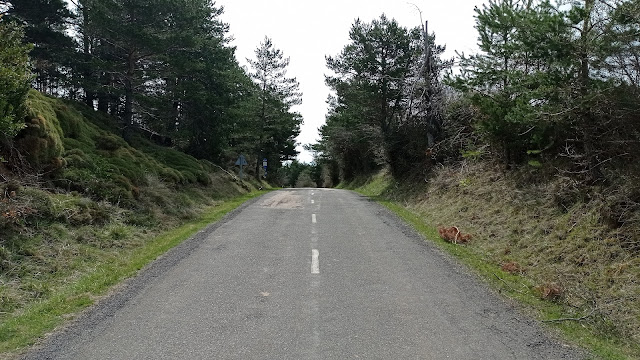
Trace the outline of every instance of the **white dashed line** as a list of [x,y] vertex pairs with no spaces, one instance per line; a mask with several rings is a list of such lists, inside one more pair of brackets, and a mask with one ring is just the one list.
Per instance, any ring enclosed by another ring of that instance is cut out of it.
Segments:
[[316,214],[312,214],[312,223],[317,223]]
[[312,256],[311,273],[314,274],[319,274],[319,252],[317,249],[313,249],[312,252]]
[[311,200],[311,204],[314,204],[316,202],[313,200]]

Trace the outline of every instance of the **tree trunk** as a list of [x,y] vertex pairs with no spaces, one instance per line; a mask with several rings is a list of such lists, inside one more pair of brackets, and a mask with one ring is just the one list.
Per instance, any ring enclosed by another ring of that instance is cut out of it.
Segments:
[[593,182],[599,181],[604,177],[599,167],[599,162],[596,151],[595,140],[596,133],[594,125],[595,121],[589,101],[587,101],[590,91],[590,64],[589,60],[590,46],[590,35],[592,23],[592,13],[594,6],[595,0],[584,0],[586,16],[584,20],[580,36],[581,34],[580,65],[580,71],[579,76],[581,101],[583,102],[581,113],[581,130],[583,150],[588,168],[589,180]]
[[123,120],[125,126],[130,126],[133,121],[133,98],[134,94],[133,83],[133,79],[135,68],[135,60],[133,50],[129,54],[127,59],[128,63],[128,67],[125,79],[125,104]]
[[[83,35],[83,49],[85,60],[88,62],[91,57],[90,50],[90,37],[87,31],[88,24],[89,20],[88,11],[85,4],[82,8],[82,13],[84,25],[85,29]],[[95,93],[87,88],[91,85],[86,84],[89,83],[93,80],[92,78],[91,67],[86,63],[84,74],[83,73],[85,84],[84,90],[85,92],[85,102],[88,107],[94,108]]]

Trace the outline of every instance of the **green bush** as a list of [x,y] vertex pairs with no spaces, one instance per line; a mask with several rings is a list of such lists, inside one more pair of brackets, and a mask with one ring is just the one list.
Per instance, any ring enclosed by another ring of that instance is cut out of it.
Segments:
[[60,101],[56,101],[52,106],[59,121],[60,125],[65,137],[79,140],[85,142],[89,139],[87,125],[83,119],[82,114]]
[[96,145],[97,149],[109,151],[115,151],[127,144],[120,138],[112,134],[103,133],[98,135],[96,139]]
[[48,166],[56,159],[60,158],[64,150],[63,142],[64,134],[52,105],[52,100],[34,90],[29,92],[27,100],[28,113],[27,116],[26,127],[20,133],[15,140],[17,147],[26,157],[31,164],[39,167]]
[[23,43],[23,30],[14,24],[0,21],[0,65],[0,109],[0,138],[10,139],[18,133],[24,126],[22,119],[25,113],[24,103],[30,87],[31,75],[29,69],[28,53],[32,47]]
[[55,209],[49,193],[43,190],[37,189],[38,188],[25,187],[18,196],[19,205],[25,209],[22,211],[28,221],[33,223],[33,219],[50,218],[55,215]]

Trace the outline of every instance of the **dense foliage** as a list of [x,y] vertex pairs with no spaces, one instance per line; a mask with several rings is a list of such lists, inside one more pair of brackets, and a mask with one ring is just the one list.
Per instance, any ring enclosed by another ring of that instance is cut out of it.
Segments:
[[[3,26],[24,26],[24,43],[34,44],[29,63],[35,75],[33,86],[45,94],[83,101],[90,107],[117,118],[122,137],[129,141],[134,133],[144,133],[166,145],[172,145],[194,156],[224,165],[233,163],[241,152],[257,163],[267,156],[275,169],[281,160],[296,157],[295,138],[299,132],[301,116],[291,110],[291,106],[299,103],[299,99],[278,94],[264,87],[262,80],[244,70],[235,59],[235,49],[229,45],[228,25],[219,20],[223,10],[210,0],[147,1],[143,0],[77,0],[67,7],[67,2],[60,0],[0,1],[0,7],[5,13]],[[281,52],[277,52],[278,67],[272,70],[282,74],[288,64]],[[270,113],[266,114],[258,112],[267,104]],[[28,63],[25,57],[21,62],[23,68]]]
[[0,142],[3,142],[13,137],[22,126],[21,118],[24,114],[24,104],[29,87],[30,81],[30,74],[27,59],[27,54],[30,47],[22,43],[23,34],[22,29],[12,24],[5,23],[0,17],[0,65],[0,108]]
[[407,29],[383,15],[379,18],[367,24],[357,19],[350,32],[350,42],[337,57],[327,57],[327,65],[335,75],[327,77],[326,83],[334,90],[334,94],[329,100],[330,107],[326,125],[321,128],[322,141],[314,148],[321,153],[323,162],[336,162],[344,178],[348,179],[359,174],[364,174],[387,162],[395,175],[401,175],[415,165],[428,165],[432,159],[426,150],[441,139],[442,116],[440,103],[442,95],[441,72],[451,64],[439,59],[445,48],[435,45],[435,36],[427,34],[426,29]]
[[585,183],[598,183],[614,177],[609,172],[640,157],[640,86],[640,2],[636,0],[586,0],[576,1],[492,0],[475,9],[479,52],[471,55],[460,54],[453,71],[448,71],[451,63],[440,59],[443,48],[435,45],[434,36],[418,29],[406,29],[384,16],[369,23],[358,20],[352,26],[349,43],[338,56],[326,58],[328,67],[335,75],[327,77],[327,84],[335,91],[330,99],[326,125],[321,130],[322,141],[315,148],[318,152],[318,161],[337,166],[343,179],[350,179],[387,163],[396,177],[404,177],[407,173],[422,174],[435,164],[470,156],[488,154],[509,166],[524,164],[540,167],[547,163],[564,174]]
[[326,174],[323,173],[323,167],[316,163],[306,164],[295,160],[284,165],[280,172],[282,180],[282,185],[286,187],[314,187],[323,186],[330,187],[338,183],[331,183],[331,179],[326,178]]
[[461,73],[453,82],[454,86],[468,96],[480,114],[476,123],[478,132],[491,144],[502,152],[502,159],[508,164],[521,162],[532,155],[539,161],[563,158],[569,160],[567,166],[573,174],[578,173],[590,181],[605,180],[603,165],[613,159],[627,161],[637,158],[640,129],[637,118],[640,113],[640,89],[638,85],[640,47],[637,40],[640,34],[640,22],[637,16],[638,1],[583,0],[569,3],[544,1],[492,1],[476,10],[476,27],[479,33],[480,54],[461,58]]
[[73,39],[64,32],[72,17],[71,13],[65,6],[65,0],[22,0],[2,3],[8,3],[7,21],[24,26],[25,42],[34,45],[30,55],[33,69],[36,76],[34,86],[41,91],[56,94],[69,84],[69,70],[73,60],[74,44]]

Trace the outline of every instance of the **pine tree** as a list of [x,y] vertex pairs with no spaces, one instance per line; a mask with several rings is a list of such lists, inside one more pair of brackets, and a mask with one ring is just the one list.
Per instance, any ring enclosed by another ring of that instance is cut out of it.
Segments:
[[164,0],[151,3],[143,0],[106,0],[102,1],[82,0],[79,6],[83,20],[80,28],[83,32],[83,47],[87,60],[86,65],[97,70],[84,69],[87,94],[90,102],[94,89],[97,94],[99,109],[104,110],[116,108],[126,126],[143,121],[142,113],[153,115],[153,109],[144,109],[144,103],[147,96],[154,93],[154,88],[162,78],[162,71],[166,69],[161,56],[179,48],[191,46],[190,39],[185,36],[191,28],[198,29],[199,24],[189,22],[192,12],[200,9],[201,2]]
[[51,94],[57,94],[68,85],[68,78],[75,51],[75,44],[73,40],[66,32],[72,17],[71,12],[67,9],[64,0],[9,0],[10,6],[6,19],[24,25],[25,41],[34,45],[33,49],[30,54],[31,59],[36,76],[35,81],[39,91]]
[[324,150],[333,154],[343,169],[343,176],[347,178],[368,171],[385,162],[390,166],[394,175],[403,175],[417,164],[427,165],[426,149],[434,145],[439,136],[442,123],[440,113],[442,89],[440,85],[441,73],[451,63],[441,61],[440,56],[444,48],[435,45],[435,37],[418,28],[408,29],[383,15],[368,24],[357,19],[350,30],[350,42],[337,57],[327,57],[327,67],[336,74],[327,78],[327,83],[335,92],[335,97],[330,100],[330,112],[327,118],[327,125],[321,129]]
[[619,79],[629,85],[635,88],[640,88],[640,44],[637,39],[640,35],[640,0],[634,0],[625,2],[610,12],[613,20],[605,34],[605,39],[603,43],[609,45],[611,50],[612,56],[605,60],[607,73]]
[[453,85],[471,96],[473,103],[483,115],[478,124],[479,129],[491,143],[503,151],[505,163],[518,162],[525,158],[528,151],[539,151],[554,143],[553,134],[559,130],[557,123],[544,114],[555,113],[562,102],[561,98],[565,84],[573,82],[575,67],[571,65],[572,47],[569,30],[570,25],[564,16],[547,1],[534,5],[532,1],[496,0],[476,9],[476,28],[479,34],[480,54],[460,58],[461,74]]
[[0,145],[9,140],[24,126],[23,115],[24,117],[24,103],[30,87],[31,76],[29,68],[28,53],[32,46],[23,44],[23,30],[15,24],[5,21],[0,15],[0,65],[0,110]]
[[417,46],[420,53],[412,63],[410,71],[407,77],[408,85],[405,95],[404,116],[397,121],[394,134],[395,141],[388,144],[390,156],[393,160],[392,168],[396,174],[403,174],[409,172],[417,167],[421,170],[428,171],[434,159],[441,161],[443,157],[438,151],[436,145],[443,140],[446,129],[444,124],[445,88],[442,82],[443,76],[452,66],[453,61],[440,59],[446,47],[437,45],[435,34],[429,34],[426,22],[421,32],[422,47]]
[[256,146],[254,150],[256,157],[256,175],[258,175],[263,156],[268,159],[272,169],[280,166],[281,161],[294,159],[297,154],[295,147],[295,138],[300,132],[299,128],[302,122],[301,115],[292,111],[292,107],[301,103],[301,93],[299,89],[299,84],[296,79],[287,77],[287,68],[291,59],[284,57],[282,51],[274,47],[271,39],[266,37],[255,51],[256,59],[247,59],[253,70],[250,76],[258,86],[258,91],[254,110],[257,121],[256,134]]

